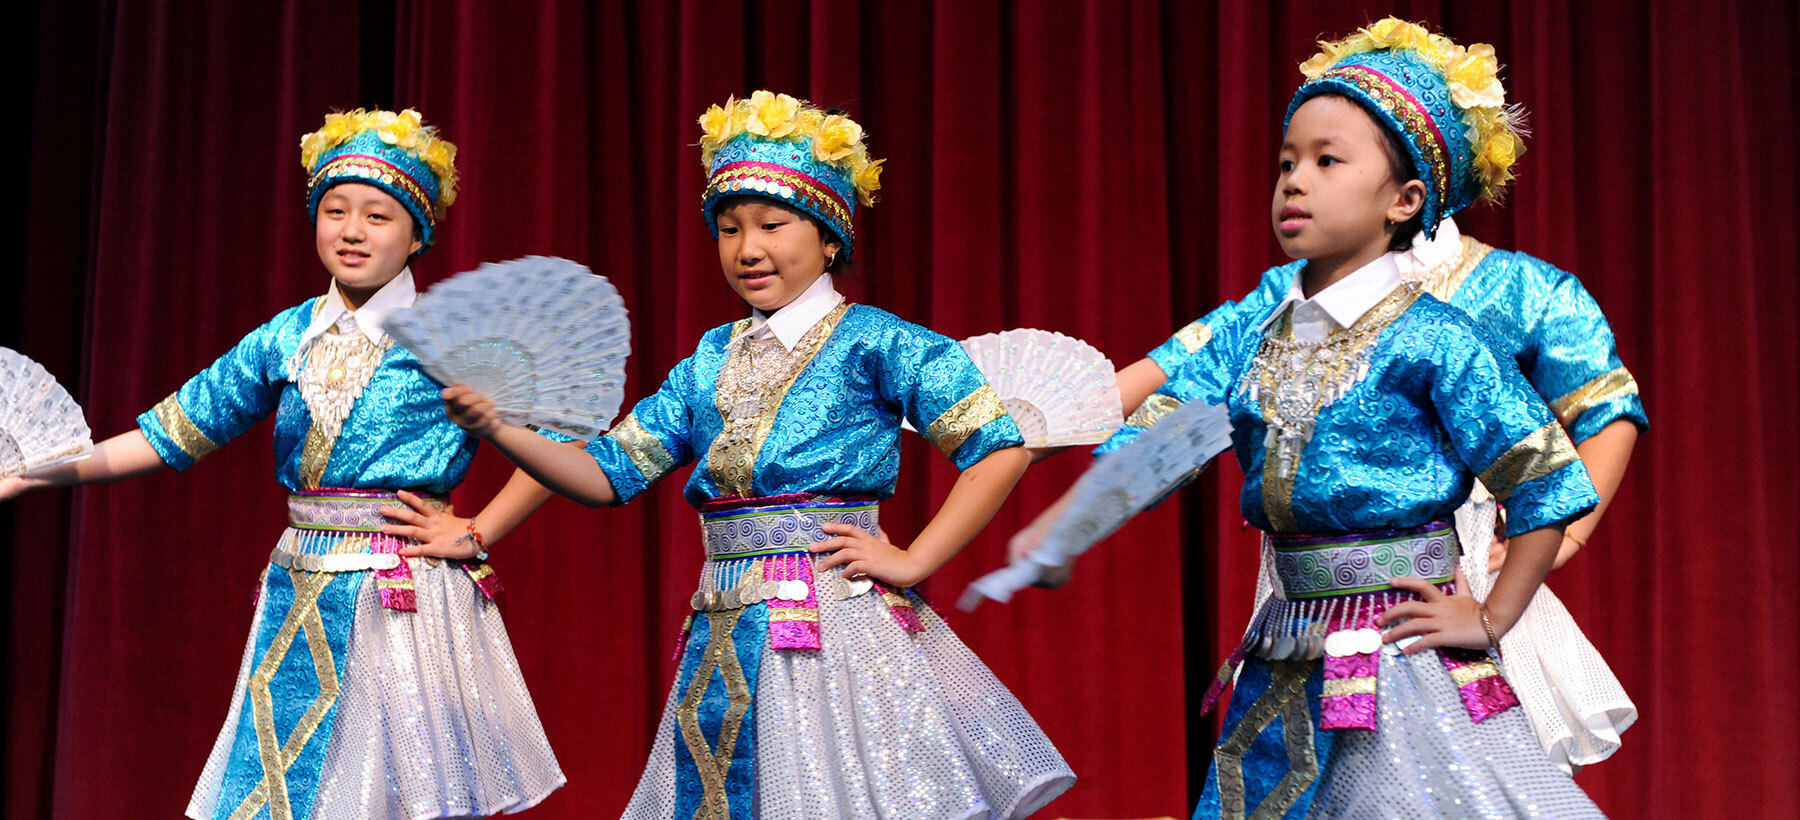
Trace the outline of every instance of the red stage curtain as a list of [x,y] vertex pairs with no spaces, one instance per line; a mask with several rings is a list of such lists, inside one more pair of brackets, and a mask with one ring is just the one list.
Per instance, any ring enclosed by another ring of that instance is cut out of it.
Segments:
[[[618,283],[636,323],[631,397],[653,388],[705,329],[740,316],[700,219],[696,116],[710,103],[766,86],[851,109],[889,164],[881,203],[863,215],[851,295],[955,336],[1033,325],[1086,338],[1124,364],[1282,260],[1266,220],[1280,116],[1313,40],[1382,14],[1332,3],[667,3],[285,2],[253,12],[192,2],[96,1],[41,6],[16,32],[31,60],[18,185],[29,210],[13,257],[22,271],[0,340],[41,360],[79,394],[99,435],[116,432],[264,319],[326,286],[308,240],[296,141],[331,106],[416,105],[462,147],[463,194],[418,274],[426,285],[482,261],[543,252],[576,258]],[[1529,107],[1536,132],[1507,206],[1470,213],[1464,229],[1498,246],[1522,248],[1578,272],[1607,310],[1653,417],[1618,502],[1587,552],[1551,581],[1619,673],[1644,715],[1615,757],[1578,779],[1616,816],[1733,816],[1784,801],[1800,786],[1800,720],[1781,693],[1798,645],[1796,486],[1778,471],[1800,457],[1788,426],[1797,396],[1793,131],[1795,8],[1774,2],[1483,5],[1400,1],[1391,11],[1498,47],[1512,99]],[[165,817],[179,814],[223,718],[249,620],[251,590],[282,520],[264,425],[184,475],[29,497],[0,509],[9,536],[4,788],[7,817]],[[1003,561],[1004,539],[1078,475],[1085,459],[1072,453],[1034,469],[989,531],[928,585],[953,625],[1031,709],[1083,779],[1043,816],[1186,816],[1217,727],[1188,711],[1248,613],[1254,537],[1240,526],[1232,464],[1129,527],[1083,561],[1075,585],[966,615],[947,610],[966,582]],[[618,813],[636,782],[674,668],[668,657],[699,560],[693,516],[676,489],[685,472],[627,508],[595,512],[555,501],[496,551],[514,645],[570,784],[532,816],[591,817]],[[902,542],[922,526],[955,477],[943,458],[916,440],[883,523]],[[486,450],[456,501],[465,513],[495,493],[510,467]]]

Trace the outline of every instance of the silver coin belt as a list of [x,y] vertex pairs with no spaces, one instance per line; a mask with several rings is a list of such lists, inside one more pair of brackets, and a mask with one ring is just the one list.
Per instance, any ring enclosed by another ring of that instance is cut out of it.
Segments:
[[1355,533],[1332,537],[1269,537],[1284,597],[1271,598],[1256,615],[1240,647],[1245,653],[1273,660],[1316,660],[1328,653],[1328,639],[1341,632],[1356,632],[1356,637],[1374,645],[1351,647],[1358,651],[1375,651],[1383,645],[1372,623],[1386,608],[1416,598],[1411,592],[1391,587],[1388,580],[1401,576],[1422,578],[1450,593],[1458,554],[1453,526],[1446,522],[1396,533]]
[[[813,597],[816,581],[766,579],[763,565],[771,561],[812,561],[808,549],[813,543],[833,537],[821,528],[830,523],[852,524],[873,535],[878,527],[877,505],[871,501],[836,503],[810,503],[701,513],[701,526],[708,559],[702,570],[699,586],[689,603],[696,612],[723,611],[775,600],[799,602]],[[835,574],[833,597],[843,599],[867,592],[873,585],[868,580],[848,581]]]
[[278,546],[271,555],[270,561],[273,565],[287,569],[294,569],[310,572],[326,572],[331,573],[394,569],[398,567],[402,559],[399,554],[387,553],[314,554],[290,551]]

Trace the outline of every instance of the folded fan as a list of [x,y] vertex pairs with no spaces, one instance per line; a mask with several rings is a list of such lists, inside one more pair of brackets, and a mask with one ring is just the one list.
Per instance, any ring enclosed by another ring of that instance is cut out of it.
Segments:
[[1100,457],[1075,484],[1070,501],[1035,551],[971,583],[958,605],[971,610],[985,598],[1006,602],[1013,594],[1039,580],[1047,569],[1062,566],[1188,481],[1230,444],[1231,424],[1226,407],[1193,402],[1173,410],[1135,440],[1111,454]]
[[444,384],[464,384],[491,399],[502,420],[539,427],[589,441],[608,429],[623,402],[624,367],[630,348],[629,322],[624,304],[613,284],[578,264],[562,258],[533,256],[501,263],[488,263],[432,286],[411,308],[398,311],[387,321],[386,330],[420,359],[427,373]]
[[16,475],[40,468],[73,462],[89,457],[93,450],[90,429],[79,406],[62,386],[40,364],[11,349],[0,347],[0,477]]

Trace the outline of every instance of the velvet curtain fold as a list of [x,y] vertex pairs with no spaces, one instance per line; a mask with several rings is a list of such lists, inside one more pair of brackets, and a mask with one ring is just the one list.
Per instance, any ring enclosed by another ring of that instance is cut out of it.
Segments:
[[[462,195],[417,275],[425,285],[481,262],[539,252],[578,259],[618,284],[635,321],[629,397],[650,392],[706,329],[741,316],[699,215],[698,115],[707,105],[766,86],[851,110],[888,164],[880,203],[863,213],[849,295],[956,337],[1029,325],[1083,337],[1124,365],[1282,260],[1266,217],[1281,115],[1313,41],[1392,12],[1495,47],[1535,130],[1509,202],[1460,217],[1466,232],[1575,270],[1608,313],[1652,416],[1617,502],[1586,552],[1550,580],[1635,698],[1643,716],[1618,755],[1578,778],[1616,816],[1736,816],[1749,806],[1781,806],[1800,786],[1800,720],[1782,686],[1800,648],[1796,458],[1796,272],[1795,43],[1800,13],[1782,2],[1398,3],[1348,11],[1341,3],[964,2],[281,2],[259,6],[90,0],[37,6],[13,31],[22,122],[15,125],[15,282],[0,312],[0,341],[46,363],[80,398],[98,435],[112,435],[276,311],[324,291],[327,279],[310,246],[296,142],[328,109],[377,104],[417,107],[461,147]],[[27,497],[0,510],[7,537],[3,803],[8,817],[165,817],[179,814],[226,712],[258,574],[283,520],[264,424],[184,474]],[[1230,462],[1091,552],[1070,587],[963,614],[949,607],[968,581],[1004,561],[1005,541],[1079,474],[1087,459],[1075,452],[1033,468],[988,531],[927,585],[927,594],[1061,746],[1082,781],[1042,816],[1186,816],[1217,730],[1190,710],[1248,615],[1256,543],[1235,508],[1240,475]],[[676,490],[685,470],[628,507],[594,512],[556,500],[495,550],[514,647],[570,784],[531,814],[547,818],[615,815],[635,786],[674,668],[668,657],[701,558],[693,515]],[[942,456],[915,439],[883,523],[901,543],[922,528],[956,476]],[[497,492],[511,467],[485,449],[454,500],[465,515]]]

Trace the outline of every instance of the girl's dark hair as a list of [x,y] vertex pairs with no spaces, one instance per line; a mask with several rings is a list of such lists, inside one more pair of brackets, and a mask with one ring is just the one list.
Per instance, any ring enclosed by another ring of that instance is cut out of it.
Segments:
[[844,243],[836,231],[821,220],[804,211],[768,197],[740,194],[721,198],[714,203],[712,210],[715,221],[719,213],[741,204],[752,201],[777,206],[800,217],[812,225],[826,242],[837,242],[840,246],[840,251],[832,257],[823,272],[842,276],[850,271],[849,259],[842,249]]
[[[1419,179],[1418,173],[1402,136],[1369,113],[1365,107],[1341,93],[1325,92],[1314,97],[1334,97],[1357,106],[1370,119],[1383,138],[1382,147],[1388,163],[1391,178],[1396,184],[1403,185],[1410,181]],[[1387,246],[1390,252],[1402,252],[1409,251],[1418,235],[1423,231],[1425,209],[1421,208],[1413,217],[1397,226]]]

